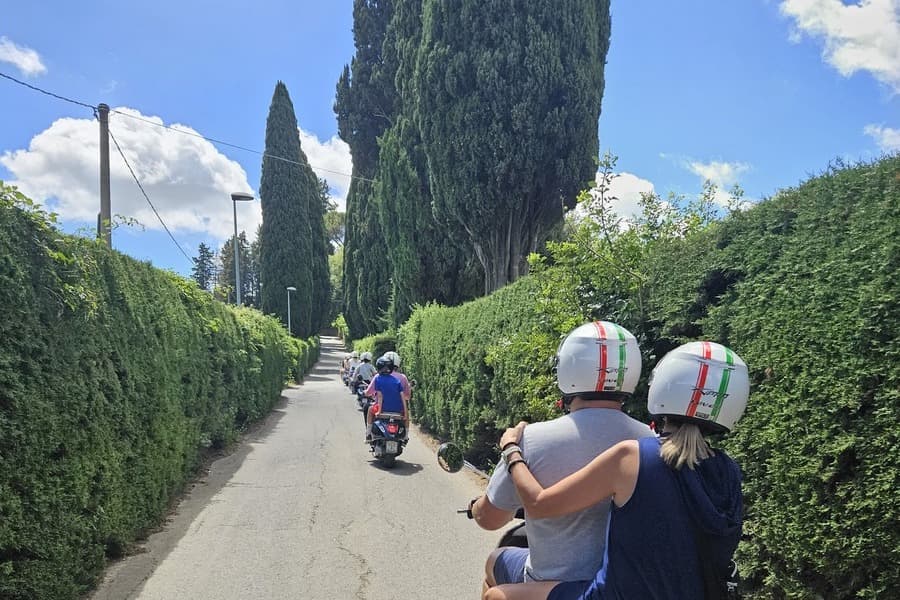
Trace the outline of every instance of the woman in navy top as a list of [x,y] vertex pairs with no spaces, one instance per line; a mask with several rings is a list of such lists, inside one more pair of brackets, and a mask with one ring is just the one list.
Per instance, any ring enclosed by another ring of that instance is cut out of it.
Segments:
[[731,558],[740,538],[742,521],[741,473],[735,462],[722,451],[711,449],[702,435],[730,430],[743,413],[749,394],[749,381],[746,364],[729,348],[710,342],[689,342],[666,355],[658,364],[651,377],[648,404],[649,413],[666,417],[662,436],[622,442],[601,454],[584,468],[545,490],[529,471],[526,457],[517,447],[525,422],[507,430],[500,440],[507,466],[529,518],[546,518],[576,512],[607,498],[613,498],[604,564],[592,581],[530,583],[498,586],[485,590],[483,600],[703,600],[706,585],[724,584]]

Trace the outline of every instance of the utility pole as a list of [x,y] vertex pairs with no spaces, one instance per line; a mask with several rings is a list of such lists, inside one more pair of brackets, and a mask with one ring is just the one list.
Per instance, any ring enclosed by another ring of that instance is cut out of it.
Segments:
[[111,216],[110,183],[109,142],[108,124],[109,106],[102,102],[98,107],[98,116],[100,124],[100,210],[97,236],[111,248]]

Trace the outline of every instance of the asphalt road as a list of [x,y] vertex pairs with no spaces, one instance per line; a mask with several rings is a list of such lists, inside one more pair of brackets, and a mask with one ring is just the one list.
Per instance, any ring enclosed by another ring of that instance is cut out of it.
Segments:
[[452,600],[479,597],[484,560],[499,538],[499,532],[486,532],[454,511],[482,492],[483,484],[474,474],[446,474],[437,465],[431,442],[416,431],[392,471],[377,466],[363,441],[364,424],[353,397],[340,383],[338,373],[339,341],[323,337],[321,361],[301,385],[290,388],[272,414],[236,451],[212,464],[208,473],[194,485],[161,531],[147,538],[142,551],[110,567],[92,600],[252,599],[359,600],[417,599]]

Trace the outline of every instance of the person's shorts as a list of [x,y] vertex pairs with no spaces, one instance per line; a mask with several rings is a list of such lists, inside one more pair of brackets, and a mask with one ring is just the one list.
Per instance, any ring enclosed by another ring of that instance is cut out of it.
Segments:
[[599,597],[595,586],[593,586],[591,581],[569,581],[562,582],[553,587],[547,597],[547,600],[593,600]]
[[493,569],[494,578],[497,585],[517,583],[525,583],[525,565],[530,551],[526,548],[510,547],[504,549],[497,557]]

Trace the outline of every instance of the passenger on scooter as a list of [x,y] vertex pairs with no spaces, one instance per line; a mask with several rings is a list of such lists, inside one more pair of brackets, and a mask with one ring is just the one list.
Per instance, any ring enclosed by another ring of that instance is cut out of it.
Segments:
[[394,378],[398,379],[403,387],[403,390],[406,395],[407,403],[411,397],[411,387],[406,375],[401,372],[401,358],[395,351],[389,351],[384,353],[384,357],[389,359],[393,362],[394,368],[391,374]]
[[349,367],[350,353],[345,353],[341,361],[339,369],[340,375],[342,380],[345,385],[347,385],[349,381]]
[[408,433],[409,426],[409,415],[408,406],[409,394],[404,392],[401,382],[393,376],[394,364],[390,358],[383,356],[376,361],[376,366],[378,373],[367,388],[366,395],[375,399],[366,412],[366,442],[370,441],[372,424],[376,416],[381,412],[396,413],[404,415],[405,428]]
[[[557,385],[563,395],[562,403],[567,414],[547,422],[531,424],[524,432],[521,446],[528,456],[535,475],[543,485],[549,486],[586,465],[601,452],[622,441],[655,436],[648,426],[626,415],[622,410],[622,403],[631,396],[640,377],[642,360],[637,341],[631,333],[615,323],[600,321],[582,325],[568,334],[559,347],[556,358]],[[575,513],[550,519],[535,519],[526,511],[527,534],[530,548],[500,547],[490,555],[485,566],[485,589],[497,585],[530,581],[591,579],[602,564],[609,505],[608,500]],[[473,501],[471,511],[476,522],[484,529],[495,530],[505,525],[522,505],[506,469],[497,467],[494,471],[485,495]]]
[[363,352],[360,356],[361,363],[355,368],[353,381],[357,383],[364,382],[370,382],[376,376],[376,369],[372,364],[372,354],[369,352]]
[[357,351],[353,351],[350,356],[348,363],[348,386],[352,388],[352,382],[354,381],[355,371],[357,367],[360,363],[359,357],[359,353]]
[[499,442],[505,450],[506,467],[528,514],[537,519],[554,518],[610,498],[613,502],[603,567],[589,580],[502,585],[484,591],[483,600],[567,600],[623,598],[675,600],[725,597],[733,571],[732,556],[738,544],[742,528],[741,472],[737,464],[721,450],[711,448],[703,435],[730,431],[745,409],[749,394],[748,370],[744,362],[731,350],[713,342],[690,342],[665,355],[652,372],[647,410],[666,419],[661,437],[621,442],[593,459],[586,467],[546,489],[532,476],[531,465],[538,458],[518,445],[527,424],[522,423],[506,431]]

